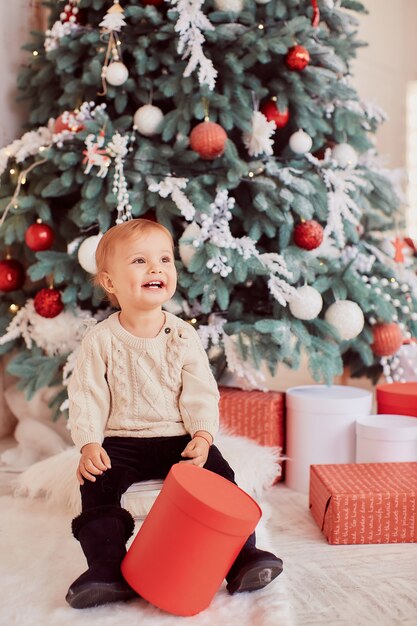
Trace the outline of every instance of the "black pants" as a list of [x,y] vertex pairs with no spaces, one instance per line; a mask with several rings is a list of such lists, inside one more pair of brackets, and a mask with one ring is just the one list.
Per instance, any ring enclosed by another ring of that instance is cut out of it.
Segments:
[[[111,469],[106,470],[102,475],[96,477],[96,481],[92,482],[86,479],[81,487],[82,511],[84,512],[99,506],[120,506],[120,500],[122,495],[133,483],[153,479],[165,479],[172,465],[185,459],[180,455],[190,440],[190,435],[171,437],[134,438],[128,437],[108,437],[104,439],[103,446],[111,460]],[[204,468],[224,477],[228,480],[235,483],[233,471],[216,446],[212,445]],[[243,548],[255,546],[255,532],[248,539]]]

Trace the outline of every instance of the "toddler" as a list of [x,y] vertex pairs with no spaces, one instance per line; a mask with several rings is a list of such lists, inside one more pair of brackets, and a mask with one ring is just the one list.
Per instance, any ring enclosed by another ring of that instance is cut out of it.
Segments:
[[[172,465],[182,460],[208,469],[234,482],[234,473],[213,443],[218,427],[218,389],[198,335],[191,325],[161,308],[174,295],[177,280],[172,237],[164,226],[145,219],[134,219],[109,229],[99,242],[96,254],[97,271],[95,279],[118,310],[88,332],[82,341],[77,362],[68,386],[69,402],[69,422],[73,441],[81,452],[77,475],[81,487],[82,513],[72,521],[72,530],[87,559],[88,569],[72,583],[65,598],[73,608],[84,608],[131,598],[136,595],[121,575],[120,566],[126,552],[126,542],[133,532],[134,522],[129,512],[120,506],[121,496],[133,482],[166,477]],[[254,532],[248,539],[227,575],[227,588],[230,594],[262,588],[282,572],[282,561],[272,554],[256,548]]]

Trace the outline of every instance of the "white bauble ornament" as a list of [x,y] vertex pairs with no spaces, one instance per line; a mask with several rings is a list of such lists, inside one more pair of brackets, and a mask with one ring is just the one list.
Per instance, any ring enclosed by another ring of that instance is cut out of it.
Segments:
[[364,326],[364,315],[357,303],[349,300],[340,300],[331,305],[327,310],[325,314],[325,320],[330,324],[335,327],[342,339],[343,340],[349,340],[354,338],[360,334]]
[[89,237],[84,240],[79,247],[77,255],[79,263],[84,270],[92,274],[95,274],[97,270],[95,258],[95,253],[99,242],[103,235],[102,233],[97,234],[99,235]]
[[323,305],[322,295],[317,290],[310,286],[305,285],[297,289],[296,293],[289,303],[289,308],[293,316],[301,320],[311,320],[317,317],[321,310]]
[[164,115],[160,108],[150,104],[146,104],[137,109],[134,115],[134,125],[141,134],[145,136],[151,136],[160,132],[161,132]]
[[298,154],[304,154],[310,151],[312,147],[313,142],[311,137],[304,131],[300,129],[291,135],[289,141],[289,145],[292,151]]
[[185,228],[185,229],[179,241],[179,252],[181,260],[187,269],[196,252],[197,247],[193,245],[193,240],[199,238],[201,231],[200,225],[199,227],[197,223],[193,222]]
[[349,167],[353,168],[357,165],[358,161],[358,155],[352,146],[346,143],[336,145],[332,150],[331,153],[332,158],[336,161],[339,167],[344,168]]
[[241,12],[243,8],[244,4],[244,0],[214,0],[214,4],[216,9],[220,11]]
[[119,86],[126,82],[129,75],[127,67],[120,61],[116,61],[109,64],[105,72],[105,78],[107,82],[111,85],[115,86]]

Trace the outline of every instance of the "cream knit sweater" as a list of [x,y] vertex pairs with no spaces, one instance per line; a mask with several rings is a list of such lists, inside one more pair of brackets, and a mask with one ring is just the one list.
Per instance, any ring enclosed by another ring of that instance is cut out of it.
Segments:
[[132,335],[120,325],[118,311],[90,330],[82,341],[76,365],[68,385],[69,405],[69,422],[72,439],[77,447],[94,442],[102,444],[104,436],[147,437],[177,436],[189,433],[192,437],[197,430],[207,431],[214,437],[218,429],[218,388],[210,369],[209,362],[198,335],[192,326],[169,312],[165,312],[165,323],[159,334],[153,338],[142,338]]

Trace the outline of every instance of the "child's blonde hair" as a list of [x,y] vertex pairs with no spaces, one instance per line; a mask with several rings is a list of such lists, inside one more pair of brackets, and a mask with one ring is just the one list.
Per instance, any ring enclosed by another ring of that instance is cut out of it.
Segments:
[[94,284],[103,288],[106,292],[107,298],[113,306],[118,307],[119,305],[117,298],[111,293],[107,292],[102,283],[102,274],[107,270],[109,258],[115,246],[120,240],[129,238],[134,235],[139,236],[144,235],[153,230],[158,230],[164,232],[169,239],[174,253],[174,242],[170,231],[162,225],[156,222],[146,219],[139,218],[129,220],[121,224],[117,224],[109,229],[100,240],[96,250],[95,257],[97,270],[94,276]]

